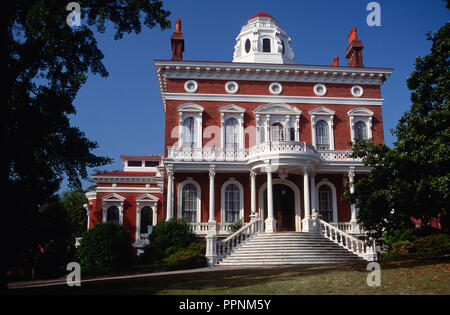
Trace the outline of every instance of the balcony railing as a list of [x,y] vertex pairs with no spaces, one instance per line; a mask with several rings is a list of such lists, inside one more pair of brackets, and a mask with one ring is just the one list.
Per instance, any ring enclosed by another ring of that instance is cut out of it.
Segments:
[[[208,232],[208,222],[203,222],[199,223],[190,223],[191,229],[192,232],[197,235],[206,235]],[[231,229],[231,223],[227,223],[217,222],[216,225],[216,229],[218,234],[221,235],[226,235],[230,234]]]
[[286,141],[282,142],[268,142],[257,145],[249,149],[245,148],[212,148],[168,147],[168,158],[177,161],[236,161],[243,162],[249,160],[247,159],[274,153],[295,153],[314,154],[320,157],[321,161],[361,161],[358,159],[354,159],[350,157],[352,151],[344,150],[316,150],[314,146],[309,143],[303,142]]

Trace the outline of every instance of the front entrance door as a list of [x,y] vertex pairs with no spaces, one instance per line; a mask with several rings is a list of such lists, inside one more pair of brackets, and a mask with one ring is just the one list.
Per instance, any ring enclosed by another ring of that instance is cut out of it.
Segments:
[[[277,221],[277,231],[295,231],[295,196],[293,190],[289,186],[281,184],[273,184],[273,203],[274,217]],[[267,188],[264,192],[264,205],[266,210],[265,213],[265,218],[267,218]]]

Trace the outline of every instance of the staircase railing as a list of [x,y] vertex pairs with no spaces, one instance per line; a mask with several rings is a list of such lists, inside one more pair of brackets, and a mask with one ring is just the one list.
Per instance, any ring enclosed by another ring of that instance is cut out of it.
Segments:
[[367,245],[364,241],[358,239],[340,230],[334,226],[318,218],[316,220],[317,227],[317,231],[330,240],[342,247],[359,256],[367,261],[377,261],[377,254],[375,246],[375,241],[373,241],[371,245]]
[[258,233],[262,231],[263,220],[258,215],[255,219],[246,224],[240,229],[225,239],[217,242],[217,255],[219,260],[229,255],[238,247],[247,240]]

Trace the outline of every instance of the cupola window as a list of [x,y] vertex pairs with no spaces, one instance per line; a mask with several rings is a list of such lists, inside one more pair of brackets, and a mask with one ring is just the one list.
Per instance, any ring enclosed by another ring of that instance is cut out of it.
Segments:
[[263,52],[270,53],[271,51],[271,43],[270,39],[266,39],[268,38],[264,39],[263,40]]
[[251,48],[251,44],[250,39],[247,39],[245,43],[245,49],[246,53],[249,53]]

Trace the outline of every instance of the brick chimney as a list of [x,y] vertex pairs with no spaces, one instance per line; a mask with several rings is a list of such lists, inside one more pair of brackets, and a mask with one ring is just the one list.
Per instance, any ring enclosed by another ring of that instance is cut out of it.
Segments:
[[364,47],[361,41],[359,40],[358,40],[356,27],[353,27],[351,31],[348,36],[349,40],[349,45],[347,49],[345,57],[347,58],[349,67],[361,68],[364,67],[363,62],[362,51]]
[[184,46],[184,39],[183,34],[181,31],[181,20],[177,18],[176,23],[176,29],[171,38],[172,51],[173,53],[172,60],[177,61],[179,61],[183,59]]

